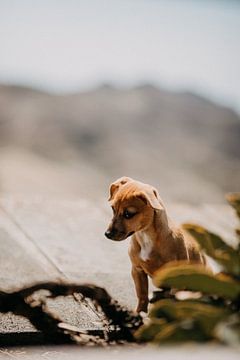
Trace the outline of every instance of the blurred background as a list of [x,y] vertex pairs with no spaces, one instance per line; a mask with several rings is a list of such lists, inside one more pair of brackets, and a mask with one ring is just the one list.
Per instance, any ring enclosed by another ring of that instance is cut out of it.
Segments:
[[164,200],[169,201],[194,203],[203,202],[223,202],[225,192],[239,190],[240,174],[240,1],[226,0],[45,0],[38,1],[21,0],[0,0],[0,194],[24,194],[71,198],[86,198],[99,199],[106,198],[109,184],[117,178],[124,175],[133,177],[156,186]]

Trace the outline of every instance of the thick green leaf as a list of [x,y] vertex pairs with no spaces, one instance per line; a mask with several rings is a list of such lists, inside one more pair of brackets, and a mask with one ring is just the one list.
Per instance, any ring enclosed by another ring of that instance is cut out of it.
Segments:
[[240,275],[240,259],[239,252],[230,246],[225,243],[221,238],[221,237],[211,232],[200,226],[192,224],[184,224],[183,228],[190,233],[191,236],[193,236],[200,246],[203,251],[223,266],[224,270],[228,273],[236,275]]
[[168,343],[174,343],[190,341],[196,341],[201,342],[206,341],[211,339],[202,330],[195,325],[191,326],[193,327],[189,329],[188,328],[184,328],[184,324],[178,323],[169,323],[160,330],[156,335],[153,340],[153,342],[157,344]]
[[141,326],[135,334],[135,338],[139,341],[148,342],[150,341],[158,344],[163,343],[173,342],[190,341],[207,341],[210,337],[203,332],[197,325],[192,322],[186,325],[186,321],[184,322],[173,322],[167,323],[160,319],[152,318],[149,324]]
[[163,328],[167,323],[164,319],[153,319],[148,323],[149,324],[143,325],[136,331],[134,335],[137,340],[139,340],[144,341],[144,342],[153,340],[153,339]]
[[181,322],[189,320],[196,322],[198,325],[207,336],[211,336],[213,330],[217,323],[221,321],[230,315],[231,311],[225,308],[207,304],[202,303],[196,300],[189,300],[175,301],[171,299],[165,299],[157,302],[152,306],[151,310],[149,315],[151,319],[158,318],[162,318],[168,321],[181,321]]
[[208,270],[205,266],[195,264],[172,262],[157,271],[153,279],[154,286],[160,287],[175,288],[181,290],[199,291],[206,294],[215,295],[222,297],[226,299],[237,299],[240,295],[240,282],[234,280],[229,276],[223,274],[219,274],[215,275]]
[[142,341],[152,341],[156,343],[176,342],[185,341],[206,341],[215,337],[215,328],[221,323],[228,321],[231,311],[225,308],[201,303],[196,300],[188,300],[178,301],[171,299],[162,299],[152,305],[148,323],[140,328],[135,334],[136,339]]
[[211,305],[200,303],[196,300],[188,300],[178,301],[171,299],[163,299],[165,300],[160,300],[152,305],[149,315],[150,319],[148,323],[136,331],[135,336],[139,341],[152,341],[159,344],[168,342],[191,341],[203,341],[215,338],[215,329],[219,323],[227,322],[231,312],[230,310],[222,307],[218,307]]

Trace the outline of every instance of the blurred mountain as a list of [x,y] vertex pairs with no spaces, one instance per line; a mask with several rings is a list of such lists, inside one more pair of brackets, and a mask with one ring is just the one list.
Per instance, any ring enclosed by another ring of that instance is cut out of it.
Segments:
[[224,192],[239,190],[240,178],[240,118],[234,111],[211,102],[199,96],[188,93],[172,93],[147,84],[135,88],[127,89],[119,89],[106,85],[88,92],[64,95],[55,95],[24,87],[0,85],[0,192],[24,192],[29,189],[36,193],[43,190],[47,193],[56,192],[61,194],[62,190],[74,196],[105,196],[109,182],[122,175],[132,176],[155,185],[164,199],[184,202],[222,201]]

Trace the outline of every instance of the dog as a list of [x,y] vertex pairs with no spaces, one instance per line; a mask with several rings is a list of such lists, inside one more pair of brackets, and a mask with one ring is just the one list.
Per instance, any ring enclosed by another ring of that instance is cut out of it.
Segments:
[[137,312],[147,312],[149,300],[148,297],[148,276],[152,277],[155,271],[170,261],[179,261],[183,260],[191,262],[205,264],[205,259],[201,254],[197,244],[192,238],[184,237],[182,232],[174,226],[168,217],[166,210],[157,190],[151,186],[132,179],[128,177],[122,177],[110,185],[110,196],[109,200],[111,204],[113,212],[113,218],[105,234],[106,237],[112,240],[121,241],[126,239],[132,235],[129,250],[129,254],[132,264],[132,275],[135,285],[138,302],[136,309]]

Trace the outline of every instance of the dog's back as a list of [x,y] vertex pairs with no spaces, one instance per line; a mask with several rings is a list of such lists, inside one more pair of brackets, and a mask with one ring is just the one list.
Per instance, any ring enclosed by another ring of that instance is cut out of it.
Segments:
[[197,263],[201,264],[206,265],[206,260],[205,256],[201,253],[199,246],[195,240],[189,233],[184,230],[181,229],[180,231],[181,231],[184,241],[187,252],[187,258],[189,261],[190,262]]

